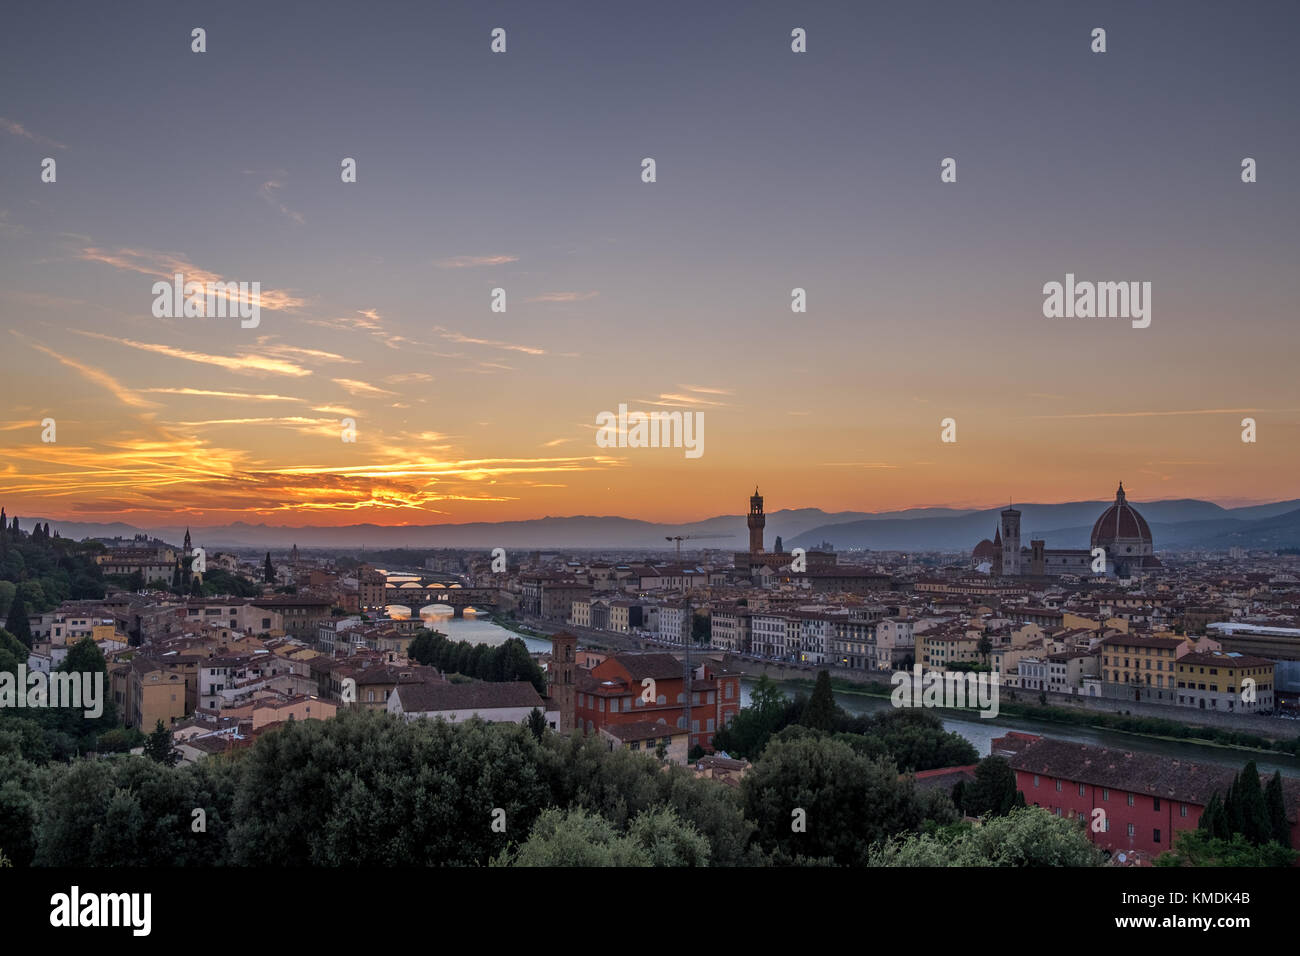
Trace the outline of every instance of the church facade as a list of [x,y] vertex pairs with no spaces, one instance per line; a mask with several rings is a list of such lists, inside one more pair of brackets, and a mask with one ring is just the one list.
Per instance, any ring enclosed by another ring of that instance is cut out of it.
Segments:
[[1121,481],[1114,502],[1095,522],[1087,549],[1046,549],[1044,540],[1031,540],[1027,548],[1022,546],[1020,524],[1021,512],[1012,507],[1002,510],[993,541],[986,539],[978,544],[972,554],[972,564],[1000,577],[1077,575],[1093,576],[1093,550],[1101,547],[1105,552],[1105,575],[1124,578],[1161,567],[1154,553],[1152,536],[1148,524],[1138,511],[1129,504]]

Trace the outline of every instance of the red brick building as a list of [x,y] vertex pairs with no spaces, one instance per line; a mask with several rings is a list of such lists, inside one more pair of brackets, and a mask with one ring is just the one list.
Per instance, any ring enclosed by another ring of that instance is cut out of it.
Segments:
[[[590,735],[613,725],[641,722],[662,723],[672,729],[685,730],[687,706],[683,663],[671,654],[661,653],[616,654],[602,661],[589,671],[579,669],[575,676],[576,701],[575,706],[576,725]],[[722,672],[712,661],[694,667],[690,693],[690,745],[711,749],[713,733],[726,726],[740,709],[740,674]],[[653,691],[648,703],[645,698]]]
[[[1157,755],[1117,750],[1021,734],[995,739],[992,752],[1006,756],[1017,777],[1017,786],[1027,805],[1044,807],[1059,816],[1072,817],[1088,824],[1088,834],[1094,843],[1113,854],[1138,852],[1151,857],[1170,850],[1177,831],[1195,828],[1208,801],[1216,791],[1222,800],[1237,770],[1227,766],[1191,763]],[[1292,847],[1300,847],[1300,780],[1283,776],[1283,789]],[[1098,820],[1099,830],[1093,831],[1093,819]],[[1272,775],[1261,775],[1262,785]],[[1093,814],[1100,807],[1105,816]]]

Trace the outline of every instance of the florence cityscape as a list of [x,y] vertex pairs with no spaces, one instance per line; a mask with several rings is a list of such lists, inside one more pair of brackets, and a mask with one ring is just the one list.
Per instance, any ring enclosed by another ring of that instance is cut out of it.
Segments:
[[788,877],[888,869],[899,914],[924,915],[927,893],[963,894],[962,871],[992,866],[1032,893],[1035,869],[1052,866],[1097,929],[1241,932],[1278,922],[1300,855],[1300,435],[1294,282],[1300,189],[1284,169],[1299,140],[1293,4],[1181,4],[661,5],[467,4],[171,5],[150,1],[126,10],[22,7],[0,43],[10,95],[0,107],[0,334],[0,881],[33,877],[24,925],[171,937],[190,919],[174,869],[307,904],[291,868],[328,867],[340,893],[365,895],[371,871],[478,869],[485,883],[418,882],[471,906],[527,868],[672,870],[713,907],[726,899],[704,872],[723,867]]

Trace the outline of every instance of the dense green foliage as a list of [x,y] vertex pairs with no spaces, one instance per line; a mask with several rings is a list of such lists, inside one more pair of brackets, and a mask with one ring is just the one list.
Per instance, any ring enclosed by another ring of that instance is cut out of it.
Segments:
[[231,595],[241,597],[257,597],[262,593],[260,588],[241,575],[232,573],[222,568],[210,566],[202,575],[200,589],[202,596],[207,597]]
[[1276,771],[1265,790],[1261,788],[1256,764],[1251,760],[1233,779],[1225,794],[1214,793],[1208,801],[1195,829],[1177,834],[1172,850],[1157,857],[1156,864],[1166,866],[1291,866],[1298,856],[1290,847],[1290,828],[1286,818],[1281,775]]
[[1229,867],[1291,867],[1299,856],[1295,851],[1274,842],[1254,846],[1239,832],[1230,838],[1214,837],[1200,828],[1178,832],[1172,850],[1158,856],[1154,862],[1158,866]]
[[45,612],[68,600],[104,598],[104,577],[93,556],[105,552],[104,545],[94,542],[77,542],[47,534],[43,529],[27,533],[14,529],[19,520],[15,518],[0,533],[0,613],[7,615],[6,629],[30,647],[31,641],[29,620],[31,615]]
[[1290,833],[1286,818],[1280,773],[1276,772],[1269,784],[1267,793],[1261,788],[1256,762],[1250,761],[1234,778],[1223,798],[1216,792],[1212,795],[1198,823],[1198,829],[1211,839],[1230,840],[1240,834],[1250,846],[1261,846],[1275,841],[1285,848],[1290,848]]
[[[141,735],[136,731],[122,728],[119,723],[104,656],[94,641],[88,636],[71,647],[66,659],[55,669],[56,673],[97,673],[102,675],[102,715],[97,718],[86,718],[85,710],[65,707],[0,708],[0,753],[12,752],[33,763],[42,764],[52,761],[65,761],[87,752],[118,752],[138,745]],[[0,671],[18,676],[18,665],[27,662],[28,649],[7,631],[0,629]],[[26,687],[17,687],[19,693],[26,693]]]
[[666,808],[643,811],[630,822],[625,833],[621,833],[605,818],[580,808],[564,812],[554,808],[543,811],[534,824],[526,841],[517,848],[492,861],[494,865],[537,867],[562,866],[707,866],[710,855],[709,843],[692,825],[679,819],[673,810]]
[[480,680],[497,682],[528,681],[542,694],[546,693],[545,676],[521,639],[511,637],[497,647],[463,641],[451,641],[443,634],[421,628],[409,645],[408,656],[421,664],[434,666],[447,673],[457,673]]
[[[746,865],[863,862],[873,842],[951,822],[956,812],[941,794],[919,796],[891,764],[866,758],[819,732],[794,727],[776,741],[737,789],[637,752],[608,748],[596,739],[546,733],[540,742],[525,725],[402,721],[382,712],[346,711],[330,721],[294,721],[265,734],[248,750],[209,757],[200,764],[171,767],[154,760],[123,756],[36,765],[12,749],[0,750],[0,845],[15,865],[249,865],[294,866],[428,865],[543,865],[572,859],[590,865]],[[791,833],[791,808],[807,810],[807,832]]]
[[144,756],[166,766],[175,766],[182,759],[180,753],[173,747],[172,734],[166,728],[160,718],[154,730],[146,739],[143,750]]
[[994,816],[1005,816],[1015,808],[1025,806],[1023,794],[1017,789],[1015,772],[1005,758],[998,756],[990,756],[980,761],[975,770],[975,782],[966,786],[958,785],[953,797],[954,802],[963,813],[971,817]]
[[871,866],[904,867],[990,866],[999,867],[1069,867],[1102,866],[1105,861],[1103,853],[1092,844],[1083,825],[1068,818],[1055,816],[1042,808],[1022,808],[1012,809],[1007,815],[990,818],[978,825],[965,824],[943,828],[933,833],[894,838],[872,852],[868,861]]
[[980,758],[972,745],[958,734],[945,731],[940,717],[930,711],[908,708],[851,716],[834,702],[828,673],[824,671],[819,674],[812,698],[786,699],[779,687],[765,675],[759,678],[752,691],[750,706],[741,710],[728,726],[714,735],[714,748],[752,760],[762,753],[770,739],[785,728],[794,725],[835,732],[837,738],[863,756],[892,760],[904,772],[974,764]]
[[789,863],[823,860],[846,866],[867,864],[872,844],[902,832],[918,831],[926,820],[944,823],[955,819],[955,810],[943,794],[916,792],[910,778],[900,776],[894,763],[861,755],[846,743],[810,729],[793,726],[774,737],[741,785],[746,817],[757,824],[756,842],[777,861]]

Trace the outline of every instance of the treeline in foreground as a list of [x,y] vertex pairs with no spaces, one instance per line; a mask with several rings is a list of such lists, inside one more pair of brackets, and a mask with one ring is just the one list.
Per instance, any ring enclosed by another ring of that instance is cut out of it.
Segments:
[[795,725],[775,736],[737,789],[644,754],[608,749],[595,739],[534,733],[522,725],[400,720],[384,713],[349,711],[331,720],[293,722],[264,735],[249,749],[174,768],[144,757],[116,756],[40,766],[23,759],[13,741],[0,737],[0,849],[13,866],[118,866],[735,865],[1027,865],[1090,866],[1103,862],[1079,825],[1035,808],[1011,807],[977,827],[964,823],[945,792],[921,791],[886,758],[867,756],[822,732]]

